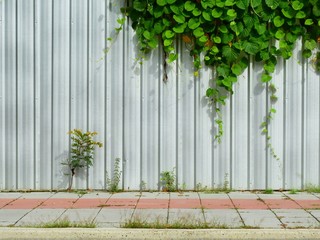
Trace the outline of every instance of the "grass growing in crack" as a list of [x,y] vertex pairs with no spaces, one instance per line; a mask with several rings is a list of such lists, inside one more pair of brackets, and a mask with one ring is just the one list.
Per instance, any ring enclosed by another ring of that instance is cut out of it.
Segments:
[[47,223],[42,223],[34,225],[26,226],[24,227],[37,228],[96,228],[96,222],[92,220],[85,220],[78,222],[73,222],[71,221],[67,218],[62,218],[64,219],[59,219],[55,221],[45,222]]
[[273,189],[266,189],[261,193],[266,194],[273,194]]
[[320,193],[320,186],[315,185],[311,184],[307,184],[304,189],[306,192],[311,193]]
[[171,223],[167,223],[158,219],[154,222],[150,222],[139,217],[127,221],[120,227],[125,228],[138,228],[159,229],[227,229],[231,228],[228,225],[215,222],[211,223],[202,222],[196,220],[192,221],[187,218],[182,218],[175,221]]
[[297,189],[291,189],[289,192],[289,194],[296,194],[300,191]]

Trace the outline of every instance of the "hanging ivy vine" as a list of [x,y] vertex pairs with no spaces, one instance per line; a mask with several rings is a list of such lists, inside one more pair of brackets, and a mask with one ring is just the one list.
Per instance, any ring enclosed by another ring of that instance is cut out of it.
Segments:
[[[261,78],[262,83],[270,83],[278,58],[289,59],[292,55],[296,41],[301,38],[303,44],[302,55],[306,58],[312,57],[315,70],[320,72],[320,53],[317,48],[320,37],[320,1],[316,0],[264,0],[191,0],[187,1],[181,0],[127,0],[128,6],[122,9],[123,13],[130,18],[138,40],[140,51],[146,54],[161,45],[165,56],[164,67],[178,58],[175,48],[175,39],[181,39],[186,45],[193,60],[196,75],[203,64],[212,68],[215,72],[215,87],[209,87],[205,94],[214,104],[217,115],[218,132],[216,136],[220,142],[223,131],[223,125],[220,106],[224,105],[227,95],[223,89],[232,94],[234,85],[237,81],[239,76],[247,69],[250,59],[263,63],[264,71]],[[263,132],[267,132],[267,126],[276,110],[271,108],[263,127]],[[272,87],[270,101],[276,101],[276,89],[273,84],[268,84]],[[167,82],[166,70],[165,68],[163,80]],[[270,137],[268,133],[268,142]]]

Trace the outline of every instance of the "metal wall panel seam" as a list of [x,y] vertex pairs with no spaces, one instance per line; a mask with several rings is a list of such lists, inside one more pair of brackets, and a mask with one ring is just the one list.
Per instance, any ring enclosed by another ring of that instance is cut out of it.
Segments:
[[[90,37],[89,39],[90,33],[90,9],[91,11],[90,4],[89,0],[87,0],[87,57],[86,62],[87,60],[87,67],[86,65],[87,71],[87,76],[86,74],[87,82],[87,110],[86,108],[87,114],[87,120],[86,118],[87,125],[86,127],[87,131],[90,131],[90,123],[89,125],[90,117],[90,88],[91,90],[90,82],[91,70],[90,66],[89,61],[91,55],[90,54],[91,49],[90,46]],[[86,176],[86,189],[90,189],[89,182],[89,166],[87,167]],[[90,168],[91,173],[92,173],[92,169]]]
[[[143,116],[144,112],[143,103],[143,92],[144,88],[143,75],[143,69],[144,67],[141,63],[140,70],[140,75],[139,79],[140,81],[140,95],[139,99],[140,105],[140,117],[139,115],[140,121],[140,139],[139,137],[140,145],[140,149],[139,147],[140,154],[139,152],[140,158],[140,162],[139,181],[139,190],[142,191],[142,183],[141,185],[143,178],[142,170],[143,168],[143,146],[144,128],[147,129],[146,124],[144,127],[143,124]],[[137,59],[136,61],[138,61]]]
[[[176,181],[176,189],[178,189],[179,179],[180,175],[179,160],[180,140],[181,141],[179,138],[180,131],[179,131],[182,124],[181,119],[180,121],[181,117],[179,115],[179,90],[180,88],[178,72],[179,70],[179,62],[180,61],[176,60],[177,62],[175,66],[176,75],[174,79],[176,83],[176,94],[175,98],[176,104],[176,127],[175,125],[176,131],[176,150],[175,163],[176,177],[175,175]],[[180,48],[179,43],[182,44],[177,40],[176,39],[175,46],[176,52],[181,55],[182,55],[180,51],[179,53]],[[181,59],[181,58],[182,57],[178,58]]]
[[51,25],[52,31],[52,37],[51,41],[52,45],[51,54],[52,54],[51,59],[51,113],[52,111],[51,120],[51,189],[55,188],[54,187],[53,180],[53,171],[54,167],[53,160],[53,143],[54,137],[53,139],[54,127],[54,103],[54,19],[55,21],[54,14],[54,1],[51,1],[52,13],[52,27]]
[[[68,129],[71,130],[72,124],[72,102],[73,98],[72,93],[72,27],[73,23],[72,14],[72,9],[73,3],[72,5],[72,0],[69,0],[69,23],[68,21],[69,27],[69,37],[68,42],[69,46],[69,57],[68,61],[69,67],[68,77],[69,83],[68,81],[69,87],[69,92],[68,97],[69,103],[69,109],[68,115],[69,113]],[[71,137],[69,134],[68,139],[68,158],[71,159]],[[73,182],[73,186],[76,186],[76,179],[74,179]]]
[[33,172],[34,170],[34,179],[33,188],[37,190],[37,180],[38,176],[37,167],[38,166],[37,161],[38,157],[37,150],[37,126],[39,126],[37,113],[37,93],[38,95],[37,87],[37,83],[38,81],[36,72],[37,54],[36,49],[37,43],[36,39],[37,33],[36,35],[37,25],[37,18],[36,11],[37,9],[36,0],[33,0],[33,23],[34,21],[33,28],[34,26],[33,35],[33,51],[34,61],[33,65],[34,81],[34,90],[33,88],[34,96],[34,106],[33,104],[34,112],[34,117],[33,115],[34,120],[33,124],[35,125],[33,127],[34,131],[33,135],[34,141],[34,160],[33,158],[34,164],[33,162],[34,167]]
[[[302,90],[301,88],[302,94],[302,99],[301,97],[302,104],[302,108],[301,123],[302,121],[301,134],[302,139],[301,146],[301,174],[302,172],[301,181],[301,188],[304,189],[306,181],[305,183],[306,173],[305,174],[306,165],[305,167],[306,161],[306,150],[305,152],[306,146],[306,118],[305,120],[306,114],[306,76],[307,71],[306,67],[307,67],[305,58],[302,58],[302,63],[301,61],[302,67],[302,71],[301,75],[302,83]],[[304,42],[302,42],[302,47],[301,51],[305,50]]]
[[125,136],[126,132],[125,125],[126,116],[125,111],[126,111],[125,94],[125,89],[126,85],[125,81],[126,77],[126,68],[125,68],[127,61],[127,52],[126,50],[128,49],[127,36],[125,33],[129,31],[129,27],[128,24],[125,24],[122,28],[126,30],[124,31],[123,32],[123,36],[122,34],[124,47],[123,56],[123,66],[122,71],[123,69],[122,78],[123,76],[122,82],[123,80],[123,86],[122,90],[123,98],[122,103],[123,101],[122,117],[123,115],[122,124],[122,130],[123,128],[122,137],[122,153],[123,157],[122,166],[122,187],[123,191],[125,187],[126,165],[127,158],[126,151]]
[[[5,189],[5,93],[4,89],[5,87],[4,80],[5,82],[4,76],[4,72],[5,66],[4,68],[5,60],[4,62],[5,57],[3,49],[4,49],[4,44],[5,40],[3,26],[4,5],[5,3],[2,1],[0,1],[0,129],[0,162],[0,170],[1,168],[0,175],[1,175],[0,182],[0,189]],[[5,15],[4,18],[5,20]]]
[[251,75],[252,77],[251,72],[252,71],[251,64],[252,59],[250,56],[249,61],[250,61],[247,72],[248,81],[247,92],[247,104],[248,108],[247,117],[248,121],[247,138],[247,158],[248,156],[247,163],[247,188],[249,191],[250,187],[250,182],[251,174],[250,170],[251,156],[251,144],[250,146],[251,140],[251,118],[250,119],[251,113],[251,91],[250,93],[251,86],[251,82],[252,80]]
[[[161,150],[163,145],[162,142],[163,136],[162,123],[163,125],[162,118],[162,108],[163,104],[162,97],[163,99],[162,83],[163,85],[162,78],[163,71],[162,67],[164,67],[159,63],[163,62],[163,51],[162,46],[159,46],[158,53],[159,53],[158,60],[159,65],[158,82],[158,106],[159,110],[158,115],[158,144],[159,148],[158,153],[158,167],[157,182],[160,183],[161,175],[160,177],[161,171],[161,159],[162,155],[161,154],[162,150]],[[158,192],[160,189],[160,184],[158,184]]]
[[[107,95],[108,94],[104,94],[104,99],[105,103],[104,110],[104,127],[105,131],[104,136],[104,181],[104,188],[107,189],[107,184],[106,180],[107,176],[107,131]],[[105,89],[105,93],[107,92],[107,86],[108,74],[109,70],[107,62],[107,53],[105,53],[104,60],[104,80],[105,84],[104,89]],[[105,36],[108,32],[108,28],[109,24],[108,25],[109,19],[108,9],[109,5],[109,0],[105,0],[105,26]],[[106,37],[105,40],[105,44],[104,49],[107,49],[108,47],[108,42]],[[111,161],[111,159],[108,160]]]
[[16,64],[15,68],[16,74],[16,80],[15,78],[16,84],[15,94],[16,100],[15,98],[16,104],[16,128],[16,160],[15,158],[16,164],[16,172],[15,170],[16,177],[16,181],[15,188],[18,189],[19,187],[18,183],[19,169],[20,165],[19,167],[18,157],[19,151],[18,153],[19,146],[18,135],[19,137],[18,124],[18,110],[19,106],[18,101],[18,88],[19,90],[18,79],[19,75],[18,74],[18,66],[19,68],[18,61],[18,56],[19,58],[18,51],[18,8],[18,0],[15,0],[16,4],[15,15],[15,21],[16,41],[15,45],[16,44],[15,48],[16,50]]
[[[270,150],[268,144],[268,135],[270,134],[269,131],[271,131],[271,127],[269,122],[266,127],[268,132],[265,135],[265,160],[266,158],[265,169],[266,173],[265,174],[265,188],[268,189],[270,185],[269,172],[270,171],[272,170],[268,169],[271,167],[269,156],[270,156],[269,152]],[[269,114],[270,107],[269,96],[269,83],[265,83],[266,91],[266,96],[265,94],[266,100],[266,109],[265,116],[267,117]],[[265,120],[268,121],[268,119]]]
[[284,138],[283,149],[283,189],[286,189],[287,185],[287,180],[286,176],[287,158],[288,160],[287,153],[287,127],[286,129],[287,123],[287,73],[286,68],[287,70],[287,65],[285,60],[283,60],[284,74],[283,78],[284,80],[283,94],[284,98],[283,105],[284,112],[283,131]]
[[[233,187],[233,170],[234,158],[233,160],[234,155],[234,153],[233,155],[235,149],[234,148],[235,145],[233,141],[234,141],[234,119],[234,95],[232,94],[230,94],[230,133],[230,143],[229,141],[230,147],[230,157],[229,162],[230,160],[229,167],[229,173],[230,173],[228,177],[229,186],[228,186],[231,190]],[[226,181],[222,184],[225,186],[226,185]],[[224,181],[226,180],[225,178]]]
[[198,147],[198,128],[199,108],[199,102],[198,104],[200,85],[200,78],[199,76],[197,77],[194,76],[194,110],[193,108],[194,114],[194,134],[193,132],[194,138],[194,159],[193,163],[194,167],[193,175],[194,173],[193,180],[193,189],[196,190],[197,180],[197,171]]

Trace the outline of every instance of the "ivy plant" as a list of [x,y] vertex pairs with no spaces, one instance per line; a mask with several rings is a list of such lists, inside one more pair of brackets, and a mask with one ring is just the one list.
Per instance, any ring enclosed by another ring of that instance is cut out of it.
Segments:
[[[163,50],[165,59],[163,80],[167,82],[166,65],[176,60],[178,56],[175,47],[176,40],[181,39],[189,50],[193,60],[195,76],[203,65],[211,67],[215,72],[214,87],[207,88],[206,95],[213,104],[217,113],[218,132],[216,136],[219,141],[223,133],[223,125],[220,108],[224,104],[228,95],[233,93],[233,85],[238,81],[238,77],[246,70],[251,59],[258,62],[262,62],[264,71],[260,80],[264,83],[270,83],[277,64],[278,58],[289,59],[292,55],[296,41],[302,39],[303,46],[302,55],[306,58],[311,58],[316,71],[320,71],[320,55],[317,44],[320,40],[320,1],[316,0],[307,1],[303,0],[187,0],[127,0],[127,7],[122,9],[124,14],[130,18],[138,40],[140,52],[147,53],[160,46]],[[273,93],[271,101],[275,101],[276,97]]]

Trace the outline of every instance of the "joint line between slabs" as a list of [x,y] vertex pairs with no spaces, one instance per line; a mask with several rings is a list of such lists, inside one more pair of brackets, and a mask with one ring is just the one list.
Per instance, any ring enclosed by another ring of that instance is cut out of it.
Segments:
[[226,193],[232,204],[234,208],[238,214],[244,227],[246,226],[246,225],[238,209],[235,205],[232,199],[228,193]]

